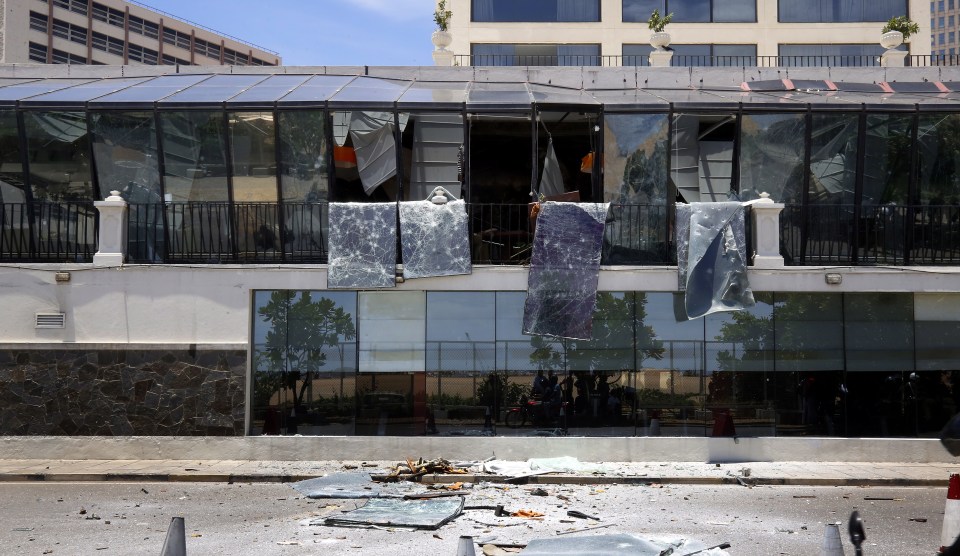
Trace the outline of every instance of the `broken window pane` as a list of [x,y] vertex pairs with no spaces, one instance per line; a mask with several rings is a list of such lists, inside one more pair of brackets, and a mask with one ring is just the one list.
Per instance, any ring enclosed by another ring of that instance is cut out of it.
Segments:
[[389,288],[395,286],[397,229],[395,203],[331,203],[329,209],[330,231],[330,249],[328,271],[328,288]]
[[610,205],[602,204],[544,202],[538,216],[524,312],[524,334],[543,335],[564,338],[591,339],[592,317],[595,305],[605,218]]
[[467,215],[464,201],[459,200],[437,205],[430,201],[400,202],[399,207],[403,261],[403,275],[405,279],[450,275],[469,274],[472,270],[467,225]]

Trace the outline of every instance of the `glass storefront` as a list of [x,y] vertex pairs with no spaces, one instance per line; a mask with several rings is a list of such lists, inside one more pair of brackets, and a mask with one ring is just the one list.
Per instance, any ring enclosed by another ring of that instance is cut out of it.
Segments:
[[[959,294],[830,293],[756,293],[757,305],[746,311],[714,314],[698,320],[683,320],[682,294],[646,292],[599,292],[591,338],[588,342],[522,335],[524,292],[348,292],[344,291],[256,291],[253,323],[252,417],[249,434],[389,435],[476,434],[527,435],[553,431],[565,424],[571,435],[631,436],[635,435],[702,436],[730,433],[729,422],[738,436],[826,435],[831,436],[934,436],[957,408],[954,379],[960,377],[960,350],[950,342],[960,330]],[[553,379],[564,410],[563,421],[557,415],[532,413],[521,427],[507,418],[529,396],[540,372],[548,383]]]

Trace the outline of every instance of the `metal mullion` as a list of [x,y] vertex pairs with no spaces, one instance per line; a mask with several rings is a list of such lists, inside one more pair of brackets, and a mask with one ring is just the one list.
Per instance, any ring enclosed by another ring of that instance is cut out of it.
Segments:
[[[666,154],[667,191],[666,208],[665,231],[664,261],[668,263],[671,262],[671,251],[676,253],[675,249],[670,249],[670,242],[672,226],[671,224],[675,218],[675,210],[677,199],[678,191],[671,178],[673,141],[675,114],[672,103],[667,111],[668,127],[668,132]],[[676,238],[674,238],[674,245],[676,242]]]
[[276,103],[274,103],[274,107],[272,112],[274,120],[274,137],[275,147],[274,151],[275,161],[274,165],[276,169],[275,175],[277,190],[277,201],[276,205],[277,223],[279,228],[280,248],[280,261],[286,261],[286,249],[287,241],[286,236],[285,209],[282,183],[281,160],[281,139],[279,121],[279,113],[277,109]]
[[35,257],[37,250],[35,235],[36,235],[36,225],[34,211],[36,205],[36,201],[33,194],[33,189],[30,170],[29,158],[29,144],[26,133],[24,113],[22,110],[17,110],[16,114],[21,154],[21,163],[24,169],[23,176],[24,190],[29,232],[28,237],[29,241],[28,243],[29,257]]
[[908,176],[908,184],[907,203],[904,216],[904,248],[903,265],[910,265],[912,257],[913,242],[915,229],[914,224],[914,206],[919,200],[919,147],[918,143],[919,127],[919,105],[917,105],[912,120],[911,140],[910,169]]
[[162,258],[162,262],[168,262],[168,255],[170,247],[170,230],[169,221],[167,213],[166,196],[165,159],[163,147],[163,137],[160,113],[156,108],[155,102],[153,112],[157,150],[157,166],[160,190],[160,203],[158,209],[161,214],[164,239]]
[[866,107],[864,105],[859,115],[857,164],[854,191],[854,213],[853,232],[850,245],[851,253],[851,263],[855,265],[859,263],[859,237],[860,221],[862,210],[862,197],[863,193],[866,149],[867,119]]
[[591,128],[592,138],[595,142],[593,162],[591,170],[591,181],[592,197],[595,202],[606,202],[603,198],[603,176],[602,172],[603,168],[601,163],[604,155],[604,143],[603,138],[605,127],[605,116],[602,105],[597,115],[597,119],[594,125],[600,129],[597,131]]
[[[803,190],[801,194],[800,221],[800,264],[804,263],[806,259],[807,244],[809,231],[808,226],[810,177],[810,172],[806,170],[803,174]],[[813,116],[812,111],[812,105],[808,105],[808,109],[805,118],[805,122],[804,141],[805,145],[804,152],[804,168],[811,169]]]
[[222,119],[224,127],[222,132],[221,139],[222,143],[225,147],[225,162],[227,173],[227,189],[228,197],[227,216],[229,225],[230,239],[230,246],[234,262],[239,261],[238,230],[236,219],[236,213],[234,199],[233,183],[234,165],[232,150],[232,144],[230,137],[229,113],[224,103],[221,108],[222,112]]
[[539,129],[539,112],[535,106],[531,105],[530,109],[532,113],[531,122],[531,160],[532,164],[531,177],[529,188],[532,193],[532,202],[539,202],[539,192],[537,188],[538,166],[538,149],[539,143],[538,139]]

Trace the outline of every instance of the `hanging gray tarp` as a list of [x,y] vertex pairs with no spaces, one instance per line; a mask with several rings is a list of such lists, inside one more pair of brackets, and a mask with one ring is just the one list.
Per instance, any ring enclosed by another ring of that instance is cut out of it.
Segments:
[[680,290],[685,292],[685,305],[688,318],[696,318],[716,312],[741,310],[754,305],[754,298],[747,279],[744,210],[739,202],[676,204],[676,234],[679,286]]
[[682,555],[695,553],[701,556],[726,556],[728,553],[718,548],[709,548],[698,540],[675,536],[653,535],[611,534],[603,535],[540,538],[531,540],[519,554],[526,556],[548,556],[581,555],[588,554],[592,556],[660,556],[670,554]]
[[395,133],[395,127],[392,121],[385,121],[374,118],[363,112],[353,112],[349,132],[357,159],[357,169],[366,194],[369,195],[382,183],[396,174],[397,169]]
[[453,275],[468,274],[472,271],[465,201],[459,200],[439,205],[429,201],[400,202],[399,206],[401,237],[401,247],[403,258],[403,275],[406,279]]
[[365,505],[352,511],[324,519],[324,525],[361,526],[405,527],[421,529],[436,529],[457,517],[463,512],[464,500],[462,496],[420,500],[404,500],[381,498],[370,498]]
[[395,286],[397,228],[395,203],[329,203],[330,240],[329,244],[328,288],[387,288]]
[[461,184],[459,180],[459,160],[464,138],[464,129],[462,116],[456,113],[448,114],[417,114],[414,126],[411,171],[409,187],[410,197],[415,199],[426,198],[438,186],[444,187],[456,198],[461,198]]
[[548,141],[546,153],[544,159],[542,172],[538,190],[541,195],[547,197],[562,195],[565,191],[561,169],[553,146],[552,136]]
[[537,219],[533,250],[528,278],[528,288],[524,309],[523,334],[590,340],[592,331],[592,316],[595,305],[605,220],[609,203],[573,203],[543,202]]

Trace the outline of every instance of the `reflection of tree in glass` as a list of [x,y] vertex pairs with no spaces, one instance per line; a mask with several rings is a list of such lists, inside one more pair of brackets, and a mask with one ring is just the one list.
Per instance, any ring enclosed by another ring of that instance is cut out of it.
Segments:
[[[773,317],[768,315],[756,315],[749,311],[730,312],[730,321],[721,325],[720,333],[715,339],[720,342],[732,345],[732,349],[719,351],[716,358],[717,368],[710,381],[708,393],[708,403],[763,403],[766,395],[763,372],[736,370],[753,367],[752,362],[757,361],[763,362],[766,356],[765,351],[772,351],[774,346]],[[772,293],[755,293],[757,306],[773,303]]]
[[[259,373],[273,373],[275,382],[264,376],[258,377],[258,381],[273,382],[275,389],[288,388],[294,393],[294,406],[298,408],[303,403],[303,397],[311,378],[315,376],[326,363],[327,355],[325,348],[338,348],[341,342],[355,339],[356,333],[352,315],[329,298],[324,297],[314,300],[310,291],[284,291],[273,292],[268,302],[258,310],[258,316],[271,325],[265,336],[264,349],[258,354],[256,364]],[[304,378],[298,393],[297,383]]]

